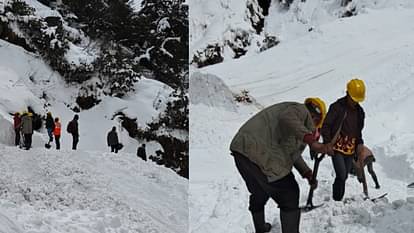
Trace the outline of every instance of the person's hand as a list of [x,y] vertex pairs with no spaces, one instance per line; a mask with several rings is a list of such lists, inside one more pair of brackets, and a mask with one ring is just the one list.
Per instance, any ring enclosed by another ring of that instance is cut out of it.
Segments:
[[333,155],[334,153],[333,149],[333,145],[330,143],[326,144],[318,143],[320,142],[315,142],[311,144],[311,150],[316,152],[324,154]]
[[316,189],[318,185],[318,183],[317,179],[313,179],[313,173],[311,169],[309,172],[308,170],[307,174],[306,172],[304,176],[308,181],[309,186],[310,184],[311,189]]
[[329,155],[331,156],[335,154],[335,153],[333,149],[333,145],[332,143],[329,143],[325,144],[325,154]]

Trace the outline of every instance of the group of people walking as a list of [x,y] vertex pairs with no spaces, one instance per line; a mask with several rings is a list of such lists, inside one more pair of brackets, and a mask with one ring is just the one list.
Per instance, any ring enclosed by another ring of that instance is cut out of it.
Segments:
[[[380,188],[376,175],[372,168],[373,154],[364,144],[362,130],[364,126],[365,114],[360,104],[365,98],[365,83],[359,79],[352,79],[347,84],[346,95],[330,105],[328,112],[324,102],[319,98],[307,98],[304,103],[290,102],[279,103],[266,108],[249,119],[239,130],[231,142],[230,151],[234,158],[235,164],[250,193],[249,206],[256,233],[270,232],[271,225],[265,222],[264,207],[270,197],[277,203],[280,209],[281,228],[283,233],[299,233],[300,212],[299,203],[299,186],[291,170],[294,166],[301,176],[307,180],[313,190],[319,185],[312,171],[301,156],[307,144],[313,154],[317,153],[330,156],[336,176],[332,188],[332,196],[334,201],[341,201],[344,196],[347,177],[354,163],[360,172],[365,165],[369,164],[369,170],[376,184],[376,188]],[[358,176],[360,182],[365,181],[363,177]],[[324,142],[318,142],[321,135]]]
[[[15,146],[20,146],[28,151],[32,147],[33,124],[33,112],[23,112],[21,115],[19,112],[15,112],[13,120],[14,120],[15,142]],[[55,141],[56,149],[60,151],[60,146],[61,130],[62,126],[59,118],[57,117],[53,118],[52,113],[48,111],[46,118],[45,127],[47,131],[49,139],[45,146],[45,147],[50,148],[51,146],[51,142]],[[67,131],[71,134],[73,138],[72,149],[75,150],[77,149],[77,145],[79,141],[79,137],[78,122],[79,117],[76,113],[72,121],[70,121],[67,127]]]
[[[33,124],[33,112],[23,112],[21,115],[19,112],[15,112],[13,119],[14,121],[15,141],[15,145],[28,150],[32,147]],[[48,137],[48,141],[45,145],[46,148],[50,148],[53,141],[55,141],[56,150],[60,150],[61,146],[60,142],[62,129],[62,125],[58,117],[53,118],[52,113],[48,112],[46,116],[45,123],[45,127],[47,131]],[[75,150],[77,149],[77,145],[79,141],[79,126],[78,122],[79,118],[79,115],[75,114],[73,119],[68,123],[67,128],[67,132],[72,135],[72,149]],[[124,146],[120,142],[116,130],[115,125],[107,135],[107,145],[111,148],[111,152],[117,153]],[[141,144],[137,150],[137,156],[145,161],[147,160],[145,144]]]

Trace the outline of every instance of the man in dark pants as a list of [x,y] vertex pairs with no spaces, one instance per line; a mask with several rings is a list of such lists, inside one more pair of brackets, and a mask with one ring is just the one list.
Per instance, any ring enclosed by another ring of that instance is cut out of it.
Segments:
[[339,131],[337,139],[334,143],[334,149],[335,153],[332,157],[332,160],[336,176],[333,186],[333,199],[337,201],[341,201],[345,192],[345,184],[352,166],[354,156],[359,147],[363,146],[362,131],[364,124],[365,113],[359,103],[365,99],[365,85],[363,81],[358,79],[351,79],[347,85],[347,93],[345,97],[338,99],[335,103],[331,104],[325,120],[322,127],[321,132],[324,142],[331,142],[331,141]]
[[143,145],[137,149],[137,156],[144,160],[145,161],[147,161],[146,151],[145,148],[145,144],[141,144]]
[[265,222],[264,209],[266,203],[270,197],[277,203],[280,209],[280,219],[283,233],[299,233],[300,212],[299,205],[299,187],[292,172],[294,166],[303,177],[307,179],[309,183],[315,189],[318,181],[312,179],[312,171],[304,161],[301,155],[307,144],[314,152],[333,154],[332,145],[318,143],[319,134],[316,128],[321,127],[326,111],[325,104],[318,98],[307,98],[305,103],[285,102],[273,105],[261,111],[247,121],[239,130],[231,142],[230,149],[234,157],[236,166],[244,181],[250,193],[249,208],[251,212],[256,233],[270,232],[271,225]]
[[67,129],[68,132],[72,134],[73,140],[72,146],[72,150],[76,150],[77,149],[77,145],[79,141],[79,137],[78,122],[79,117],[76,113],[73,120],[69,122]]
[[119,153],[118,152],[118,146],[119,142],[118,137],[116,130],[116,129],[115,125],[109,133],[108,132],[107,139],[107,143],[111,148],[111,152]]
[[21,129],[24,136],[24,141],[25,149],[28,150],[30,149],[32,144],[33,126],[33,122],[32,118],[33,114],[30,112],[23,114],[21,119],[22,121],[21,125],[22,129]]
[[50,144],[53,140],[53,133],[55,126],[54,120],[52,116],[51,112],[49,112],[47,113],[46,122],[46,128],[48,133],[49,139],[48,144]]
[[20,145],[20,137],[21,123],[21,119],[19,111],[18,113],[17,111],[14,115],[14,122],[15,138],[15,145],[18,146]]

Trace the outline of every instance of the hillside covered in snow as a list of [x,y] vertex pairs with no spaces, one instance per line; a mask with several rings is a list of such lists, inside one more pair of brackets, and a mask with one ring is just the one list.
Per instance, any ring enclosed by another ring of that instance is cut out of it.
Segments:
[[321,25],[343,18],[364,14],[373,9],[413,7],[414,3],[408,0],[397,0],[393,1],[381,0],[306,0],[302,1],[298,0],[229,0],[225,1],[219,0],[206,1],[200,0],[190,0],[190,7],[190,63],[195,67],[202,67],[245,56],[254,55],[270,48],[304,36],[318,30]]
[[[217,232],[236,233],[255,232],[248,208],[248,192],[245,184],[238,172],[229,151],[230,142],[241,125],[263,108],[282,101],[292,101],[303,102],[308,96],[319,96],[329,105],[345,95],[346,83],[355,76],[363,80],[367,86],[366,99],[362,104],[366,114],[364,133],[365,144],[372,148],[377,160],[374,165],[381,187],[378,191],[367,173],[370,198],[389,193],[386,197],[376,202],[363,199],[362,186],[353,175],[347,181],[344,201],[338,202],[332,200],[332,185],[335,175],[330,157],[322,160],[318,175],[319,185],[314,194],[313,202],[324,206],[301,215],[301,233],[341,233],[345,232],[362,233],[414,232],[413,191],[406,186],[414,180],[414,156],[413,151],[414,127],[411,122],[414,84],[413,46],[414,30],[410,22],[414,15],[414,4],[410,1],[353,1],[347,6],[341,6],[341,1],[293,1],[289,8],[281,8],[278,1],[271,1],[269,13],[264,19],[263,32],[256,34],[245,15],[247,10],[235,1],[211,1],[200,8],[199,1],[190,1],[191,14],[200,14],[197,19],[191,15],[190,32],[195,32],[190,40],[190,48],[192,52],[205,47],[213,41],[221,43],[231,28],[243,28],[255,36],[267,32],[280,38],[280,43],[266,51],[249,53],[237,59],[231,56],[218,64],[198,68],[194,64],[190,79],[190,95],[198,93],[197,98],[191,98],[190,151],[190,232],[198,233]],[[274,226],[271,232],[280,232],[279,210],[271,199],[266,206],[266,219]],[[309,187],[295,170],[294,175],[300,186],[300,204],[305,205]],[[238,102],[234,98],[245,90],[250,101]],[[341,17],[348,7],[356,7],[351,17]],[[303,156],[308,165],[314,167],[307,148]],[[247,48],[256,49],[256,43]],[[222,51],[226,54],[226,45]]]
[[[0,1],[0,71],[3,75],[1,88],[19,88],[24,94],[16,98],[16,92],[10,90],[0,97],[10,100],[16,99],[16,102],[3,103],[1,109],[3,118],[10,121],[10,114],[23,111],[30,106],[39,117],[44,117],[46,112],[50,111],[62,116],[65,125],[75,112],[80,114],[82,121],[107,122],[99,127],[84,128],[91,137],[104,138],[108,130],[115,124],[121,131],[127,132],[124,141],[137,141],[132,145],[136,149],[140,143],[147,142],[154,145],[149,148],[153,161],[171,168],[184,177],[188,177],[188,57],[188,7],[181,1],[104,1],[98,0],[85,3],[81,1],[17,0]],[[88,144],[84,147],[92,148],[97,146]]]
[[[86,233],[185,232],[188,228],[188,56],[188,7],[181,1],[153,1],[149,0],[113,1],[99,0],[95,1],[1,0],[0,5],[0,202],[0,233],[56,233],[81,232]],[[32,148],[25,150],[14,145],[13,114],[22,112],[32,111],[34,128]],[[45,126],[45,118],[48,111],[62,123],[61,147],[58,151],[53,141],[49,150],[44,147],[49,140]],[[79,115],[79,141],[77,150],[72,150],[72,136],[65,130],[75,114]],[[116,128],[119,140],[124,146],[118,154],[111,153],[107,143],[107,135],[112,127]],[[142,143],[146,144],[147,162],[137,157],[137,149]]]

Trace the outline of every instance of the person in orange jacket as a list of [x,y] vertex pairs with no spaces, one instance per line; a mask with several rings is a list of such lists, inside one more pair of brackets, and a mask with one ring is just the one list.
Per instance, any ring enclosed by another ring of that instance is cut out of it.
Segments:
[[54,121],[55,126],[54,129],[53,134],[55,138],[56,148],[58,150],[60,150],[60,144],[61,128],[61,122],[60,124],[59,119],[57,116]]

